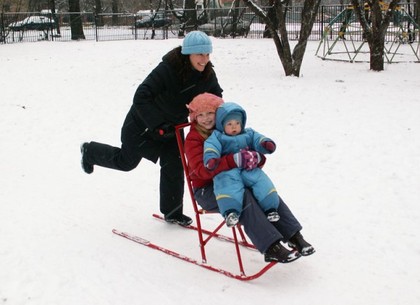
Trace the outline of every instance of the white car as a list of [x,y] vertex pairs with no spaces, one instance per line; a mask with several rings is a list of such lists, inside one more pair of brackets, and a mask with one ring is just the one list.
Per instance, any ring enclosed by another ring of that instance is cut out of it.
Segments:
[[31,16],[19,21],[10,23],[8,27],[12,30],[14,31],[33,30],[37,30],[42,31],[57,28],[57,26],[54,20],[44,16]]

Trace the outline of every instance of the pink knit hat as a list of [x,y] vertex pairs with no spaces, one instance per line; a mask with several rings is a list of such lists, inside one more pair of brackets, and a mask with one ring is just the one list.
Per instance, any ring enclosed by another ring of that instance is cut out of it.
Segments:
[[204,93],[199,95],[198,95],[187,105],[186,105],[189,110],[190,121],[192,122],[196,120],[196,117],[199,113],[204,112],[215,112],[218,107],[223,103],[223,99],[213,94],[208,93]]

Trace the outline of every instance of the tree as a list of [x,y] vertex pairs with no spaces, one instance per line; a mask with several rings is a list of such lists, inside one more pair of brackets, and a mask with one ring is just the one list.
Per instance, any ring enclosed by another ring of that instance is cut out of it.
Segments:
[[81,17],[80,10],[80,5],[79,0],[69,0],[69,6],[71,33],[71,39],[74,40],[85,39],[85,35],[84,35]]
[[55,0],[49,0],[49,7],[51,12],[51,16],[57,26],[57,35],[60,35],[60,27],[56,12],[56,9]]
[[111,6],[112,10],[112,25],[118,25],[118,15],[117,15],[119,12],[118,0],[112,0]]
[[384,55],[385,35],[396,8],[400,0],[392,0],[388,5],[379,0],[368,0],[363,2],[360,0],[351,0],[355,13],[363,29],[363,36],[368,42],[370,53],[370,69],[374,71],[380,71],[384,70]]
[[186,28],[191,28],[192,26],[196,26],[197,22],[197,14],[195,8],[195,0],[185,0],[184,3],[184,7],[185,11],[184,12],[186,19],[184,24],[183,25],[183,31],[182,35],[183,35]]
[[94,8],[96,19],[96,25],[98,26],[102,26],[104,25],[104,21],[102,13],[102,4],[101,0],[95,0],[95,4]]
[[321,0],[305,0],[304,3],[301,14],[301,27],[297,43],[292,54],[290,46],[286,26],[286,15],[289,8],[289,0],[282,1],[280,0],[272,0],[272,9],[274,9],[275,14],[270,12],[270,8],[266,11],[260,7],[251,0],[243,0],[246,5],[265,23],[270,37],[273,39],[286,76],[294,76],[299,77],[302,63],[308,39],[311,33]]

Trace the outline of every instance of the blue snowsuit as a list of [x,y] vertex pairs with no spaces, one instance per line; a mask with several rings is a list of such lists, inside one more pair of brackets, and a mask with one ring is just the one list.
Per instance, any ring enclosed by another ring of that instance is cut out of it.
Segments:
[[[264,141],[273,141],[250,128],[245,128],[246,122],[246,111],[240,106],[232,102],[223,104],[217,109],[216,116],[216,128],[208,139],[204,142],[204,153],[203,157],[205,166],[210,159],[219,158],[223,155],[231,153],[236,153],[243,149],[253,150],[263,154],[271,153],[259,144]],[[213,178],[214,184],[214,190],[219,208],[221,214],[225,216],[226,211],[235,210],[240,213],[242,211],[243,199],[245,188],[251,189],[258,203],[264,212],[270,209],[277,209],[279,205],[279,197],[271,179],[258,167],[252,170],[247,170],[240,168],[235,168],[228,171],[221,172]],[[241,133],[234,136],[230,136],[224,133],[224,120],[230,112],[240,113],[242,117],[242,129]]]

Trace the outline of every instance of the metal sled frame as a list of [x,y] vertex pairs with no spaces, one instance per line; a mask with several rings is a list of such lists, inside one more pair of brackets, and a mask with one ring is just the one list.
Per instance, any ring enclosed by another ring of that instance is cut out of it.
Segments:
[[201,266],[207,266],[207,258],[205,248],[209,241],[213,238],[225,240],[234,243],[240,273],[235,275],[223,269],[216,268],[218,272],[230,277],[241,280],[251,280],[259,277],[276,264],[276,262],[272,262],[268,263],[256,273],[252,275],[246,275],[240,250],[240,246],[251,249],[255,249],[255,246],[249,242],[247,240],[241,226],[239,224],[231,228],[232,232],[232,237],[225,236],[218,233],[219,231],[225,224],[224,220],[212,230],[207,230],[202,227],[201,222],[201,217],[205,214],[213,214],[215,213],[208,212],[200,208],[199,207],[195,199],[184,149],[183,138],[180,131],[192,124],[190,122],[176,126],[176,136],[186,180],[189,192],[193,206],[196,218],[196,227],[190,225],[188,228],[196,230],[198,234],[198,236],[202,262]]
[[[186,159],[181,131],[185,128],[190,126],[190,122],[176,126],[175,132],[178,145],[189,192],[193,206],[196,218],[196,226],[190,225],[183,228],[194,230],[198,233],[199,244],[201,255],[201,262],[194,259],[160,246],[140,237],[114,229],[111,231],[115,234],[123,237],[135,242],[185,261],[191,263],[209,270],[217,272],[231,278],[243,281],[248,281],[258,278],[276,264],[276,262],[267,263],[258,271],[250,275],[246,275],[240,249],[241,247],[255,250],[255,246],[249,242],[247,240],[240,224],[231,228],[232,232],[232,238],[219,233],[220,229],[226,224],[224,220],[212,230],[204,229],[201,224],[201,217],[205,214],[216,214],[204,210],[199,207],[195,199]],[[217,239],[229,242],[234,244],[239,269],[239,273],[234,273],[224,269],[212,266],[207,263],[207,258],[205,248],[208,242],[213,239]],[[162,215],[153,214],[154,217],[163,221]]]

